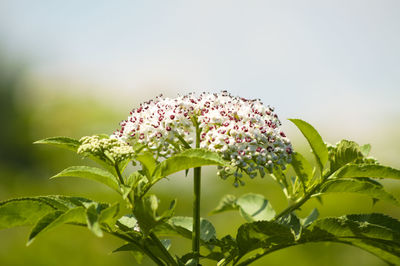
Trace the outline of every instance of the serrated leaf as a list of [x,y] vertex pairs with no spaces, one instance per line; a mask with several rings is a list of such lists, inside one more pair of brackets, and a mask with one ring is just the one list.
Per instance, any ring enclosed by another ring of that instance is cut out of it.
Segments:
[[0,229],[9,228],[19,226],[29,225],[34,224],[43,216],[58,209],[44,200],[42,200],[39,198],[21,198],[19,199],[14,199],[6,201],[0,203]]
[[341,178],[339,179],[335,179],[326,181],[321,187],[317,195],[322,195],[326,193],[352,193],[363,194],[371,197],[376,199],[383,200],[387,201],[395,205],[399,205],[399,203],[395,197],[383,189],[382,185],[372,180],[362,179],[347,179]]
[[327,241],[339,242],[357,246],[370,252],[376,255],[387,262],[396,265],[400,264],[400,221],[394,219],[386,215],[373,213],[374,214],[348,215],[337,218],[329,218],[321,219],[316,221],[312,231],[309,235],[313,241],[321,241],[321,239],[325,239]]
[[71,166],[54,176],[50,179],[62,177],[78,177],[93,180],[101,183],[109,187],[118,192],[120,192],[118,182],[115,177],[115,176],[108,172],[99,168],[86,166]]
[[302,232],[302,228],[301,223],[298,217],[293,213],[290,213],[280,218],[275,222],[277,222],[289,228],[293,235],[295,240],[299,240]]
[[302,219],[301,218],[301,223],[304,228],[306,228],[312,224],[319,216],[319,213],[317,209],[315,207],[312,211],[306,218]]
[[253,250],[260,248],[264,248],[264,249],[279,245],[286,245],[295,241],[292,233],[290,229],[283,225],[276,222],[264,221],[257,221],[259,222],[246,223],[239,227],[236,239],[239,249],[239,254],[243,255]]
[[72,138],[61,136],[57,137],[52,137],[36,141],[34,144],[46,144],[55,146],[76,152],[81,143],[77,140]]
[[302,120],[298,119],[288,119],[292,122],[297,126],[307,140],[311,147],[316,158],[317,164],[318,164],[321,171],[321,173],[324,168],[324,167],[328,160],[328,150],[325,143],[323,141],[321,137],[315,128],[306,122]]
[[331,175],[334,177],[339,178],[377,178],[400,179],[400,170],[395,169],[390,167],[374,164],[349,164],[344,166]]
[[238,209],[236,202],[237,199],[236,196],[229,194],[227,194],[221,199],[218,205],[215,209],[211,211],[211,214],[215,214],[227,211],[236,210]]
[[240,197],[236,200],[236,203],[239,207],[240,213],[246,220],[250,222],[255,221],[266,220],[270,220],[275,217],[275,212],[268,200],[267,200],[261,195],[252,193],[248,193]]
[[154,170],[152,180],[153,184],[162,178],[170,175],[177,172],[188,169],[198,167],[209,165],[223,165],[226,163],[218,153],[214,152],[204,149],[188,149],[178,154],[174,155],[158,164]]
[[363,158],[364,156],[360,149],[359,145],[355,142],[353,141],[343,140],[337,144],[332,150],[330,154],[330,172],[334,172],[335,171],[341,167],[349,163],[352,163]]
[[304,187],[305,188],[306,188],[313,176],[313,169],[311,165],[300,153],[296,152],[292,154],[292,159],[291,164],[296,174],[300,179]]
[[82,207],[76,207],[78,208],[71,209],[65,212],[59,211],[51,212],[44,216],[39,220],[31,231],[27,245],[31,244],[37,236],[51,229],[66,223],[70,223],[85,224],[85,209]]

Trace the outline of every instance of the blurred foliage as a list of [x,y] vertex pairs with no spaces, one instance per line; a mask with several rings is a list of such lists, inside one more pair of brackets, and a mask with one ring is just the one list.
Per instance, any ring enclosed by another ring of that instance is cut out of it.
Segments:
[[[94,200],[114,202],[117,198],[112,191],[90,181],[70,179],[49,181],[48,177],[73,164],[84,164],[71,153],[49,147],[35,146],[31,142],[50,136],[64,135],[78,138],[82,136],[102,132],[110,134],[126,111],[119,113],[92,99],[67,96],[65,92],[56,92],[48,90],[41,94],[35,84],[26,84],[24,68],[12,65],[0,59],[0,122],[2,126],[0,133],[0,201],[13,197],[49,194],[87,195]],[[134,265],[133,261],[128,253],[110,254],[112,250],[121,245],[120,241],[109,236],[99,239],[83,228],[65,226],[54,232],[50,232],[29,247],[25,246],[29,228],[19,228],[0,231],[0,265],[105,265]],[[327,265],[326,260],[331,265],[384,265],[379,259],[361,250],[337,244],[318,245],[310,244],[282,250],[266,257],[253,265],[287,265],[291,264],[308,266]],[[203,187],[202,216],[207,216],[212,209],[216,207],[221,195],[228,193],[239,196],[248,192],[260,193],[266,196],[274,208],[281,210],[287,204],[278,186],[269,177],[253,180],[244,187],[236,189],[228,182],[218,179],[214,168],[208,168],[204,170]],[[379,201],[375,206],[366,197],[360,196],[332,196],[323,197],[325,207],[321,213],[321,217],[350,213],[380,211],[399,218],[399,214],[388,204]],[[192,207],[191,190],[192,186],[191,173],[185,178],[183,172],[163,181],[153,189],[161,197],[161,204],[168,204],[172,198],[178,197],[177,215],[190,215]],[[209,217],[217,229],[218,238],[233,232],[243,219],[236,213],[232,212],[222,216],[216,215]],[[173,251],[182,255],[190,246],[190,241],[173,239]],[[312,208],[306,204],[301,213],[308,214]],[[145,259],[142,265],[153,265]],[[392,191],[395,195],[400,196],[400,191]],[[295,147],[298,139],[292,139]],[[214,265],[205,261],[203,265]]]

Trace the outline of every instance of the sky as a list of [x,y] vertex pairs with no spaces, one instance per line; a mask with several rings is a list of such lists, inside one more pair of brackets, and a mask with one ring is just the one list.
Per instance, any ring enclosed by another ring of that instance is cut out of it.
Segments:
[[[121,103],[134,105],[162,93],[171,97],[189,92],[229,90],[232,94],[248,98],[260,98],[266,104],[274,106],[281,118],[296,117],[325,128],[325,134],[335,133],[356,137],[369,131],[369,136],[378,137],[382,135],[381,127],[393,126],[398,132],[400,117],[400,15],[400,0],[290,1],[101,1],[58,1],[0,0],[0,44],[12,57],[28,59],[30,75],[45,80],[67,81],[73,84],[91,84],[86,92],[83,86],[76,86],[82,94],[98,93],[118,107]],[[54,86],[54,90],[65,90],[65,86]]]

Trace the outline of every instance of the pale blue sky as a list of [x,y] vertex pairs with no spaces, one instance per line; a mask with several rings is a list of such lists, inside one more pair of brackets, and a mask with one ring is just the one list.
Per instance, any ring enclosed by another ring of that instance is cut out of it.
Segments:
[[367,129],[378,136],[380,126],[390,123],[398,124],[400,117],[400,1],[395,0],[359,1],[250,1],[40,1],[0,0],[0,43],[15,56],[29,59],[32,74],[45,79],[60,79],[99,85],[104,89],[98,92],[116,103],[120,101],[136,103],[152,97],[162,92],[170,96],[191,91],[227,89],[234,94],[250,98],[261,98],[265,103],[275,106],[282,117],[299,117],[323,126],[328,126],[345,135],[356,135]]

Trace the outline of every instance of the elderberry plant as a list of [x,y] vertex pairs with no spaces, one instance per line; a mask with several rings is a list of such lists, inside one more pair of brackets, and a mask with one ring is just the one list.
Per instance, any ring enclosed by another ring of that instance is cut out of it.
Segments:
[[[319,198],[329,193],[356,193],[370,196],[374,201],[384,200],[398,206],[398,200],[383,188],[380,179],[400,179],[400,170],[379,164],[377,160],[369,157],[370,145],[360,146],[353,141],[343,140],[335,145],[327,145],[313,126],[300,119],[289,119],[297,126],[309,143],[316,162],[316,168],[298,152],[293,150],[292,144],[280,127],[281,123],[271,107],[263,105],[261,101],[235,97],[224,91],[220,93],[189,94],[172,99],[160,97],[142,104],[131,111],[129,116],[112,135],[97,135],[84,137],[79,140],[63,137],[53,137],[35,142],[39,144],[48,144],[71,150],[98,163],[100,167],[78,166],[69,167],[52,178],[68,176],[85,178],[100,182],[114,190],[128,206],[129,213],[121,213],[120,202],[112,204],[95,202],[85,198],[54,195],[13,199],[0,203],[0,229],[24,225],[34,225],[29,237],[28,244],[44,232],[63,224],[70,224],[86,227],[100,238],[105,232],[121,239],[126,242],[114,252],[130,251],[139,263],[143,255],[148,256],[156,265],[200,265],[200,260],[212,260],[218,265],[247,265],[272,252],[288,247],[311,242],[335,242],[355,246],[374,254],[391,265],[400,265],[400,221],[381,213],[351,214],[338,217],[320,218],[316,208],[306,217],[298,217],[298,210],[312,198]],[[216,230],[210,221],[200,217],[201,179],[201,166],[216,165],[220,178],[232,180],[234,186],[244,185],[246,178],[263,177],[267,175],[278,183],[289,202],[287,208],[277,212],[263,195],[249,193],[241,196],[225,195],[212,213],[216,214],[228,211],[238,211],[245,220],[235,234],[217,238]],[[169,208],[162,213],[159,209],[157,196],[149,193],[156,183],[174,173],[193,168],[193,217],[174,216],[176,201],[172,201]],[[192,247],[183,255],[170,254],[169,248],[173,243],[166,237],[176,235],[192,240]],[[126,167],[130,164],[137,166],[133,171]],[[291,168],[295,174],[287,172]]]

